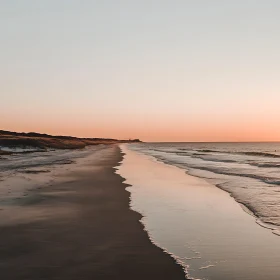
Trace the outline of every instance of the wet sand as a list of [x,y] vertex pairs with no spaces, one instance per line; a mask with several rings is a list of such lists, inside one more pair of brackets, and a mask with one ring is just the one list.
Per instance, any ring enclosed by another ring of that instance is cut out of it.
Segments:
[[127,185],[123,183],[123,179],[116,173],[114,168],[121,161],[122,157],[118,146],[109,146],[96,151],[90,156],[74,165],[70,165],[53,179],[51,185],[41,186],[28,192],[26,196],[0,209],[0,264],[1,278],[10,280],[21,279],[35,280],[42,279],[76,279],[142,279],[185,279],[184,273],[181,267],[168,255],[159,248],[152,244],[140,221],[141,215],[129,209],[129,193],[124,189]]

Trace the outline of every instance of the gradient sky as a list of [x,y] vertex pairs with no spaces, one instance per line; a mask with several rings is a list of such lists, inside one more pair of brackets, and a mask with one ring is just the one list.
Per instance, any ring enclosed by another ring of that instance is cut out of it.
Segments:
[[31,131],[91,137],[138,138],[147,141],[253,141],[280,140],[280,1],[264,0],[82,0],[0,0],[0,129],[19,131]]

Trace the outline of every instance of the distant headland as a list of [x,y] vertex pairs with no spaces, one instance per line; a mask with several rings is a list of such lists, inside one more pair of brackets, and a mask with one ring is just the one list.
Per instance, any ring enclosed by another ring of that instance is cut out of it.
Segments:
[[3,150],[4,147],[11,148],[30,148],[45,149],[49,148],[58,149],[80,149],[90,145],[107,144],[127,143],[131,143],[142,142],[138,139],[120,140],[116,139],[98,138],[81,138],[70,136],[55,136],[51,135],[32,132],[26,133],[22,133],[0,130],[0,153],[5,154],[10,153]]

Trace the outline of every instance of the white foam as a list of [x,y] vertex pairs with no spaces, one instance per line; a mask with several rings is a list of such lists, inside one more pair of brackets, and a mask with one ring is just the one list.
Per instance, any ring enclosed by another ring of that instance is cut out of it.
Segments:
[[216,267],[214,266],[216,265],[210,264],[206,266],[204,266],[199,268],[200,270],[207,269],[212,267]]

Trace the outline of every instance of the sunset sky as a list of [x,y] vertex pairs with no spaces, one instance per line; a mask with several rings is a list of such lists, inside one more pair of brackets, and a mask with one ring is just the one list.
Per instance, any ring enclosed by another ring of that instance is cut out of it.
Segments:
[[280,140],[280,1],[265,0],[92,0],[0,0],[0,77],[0,129],[16,131],[31,131],[88,137],[139,138],[145,141],[251,141]]

